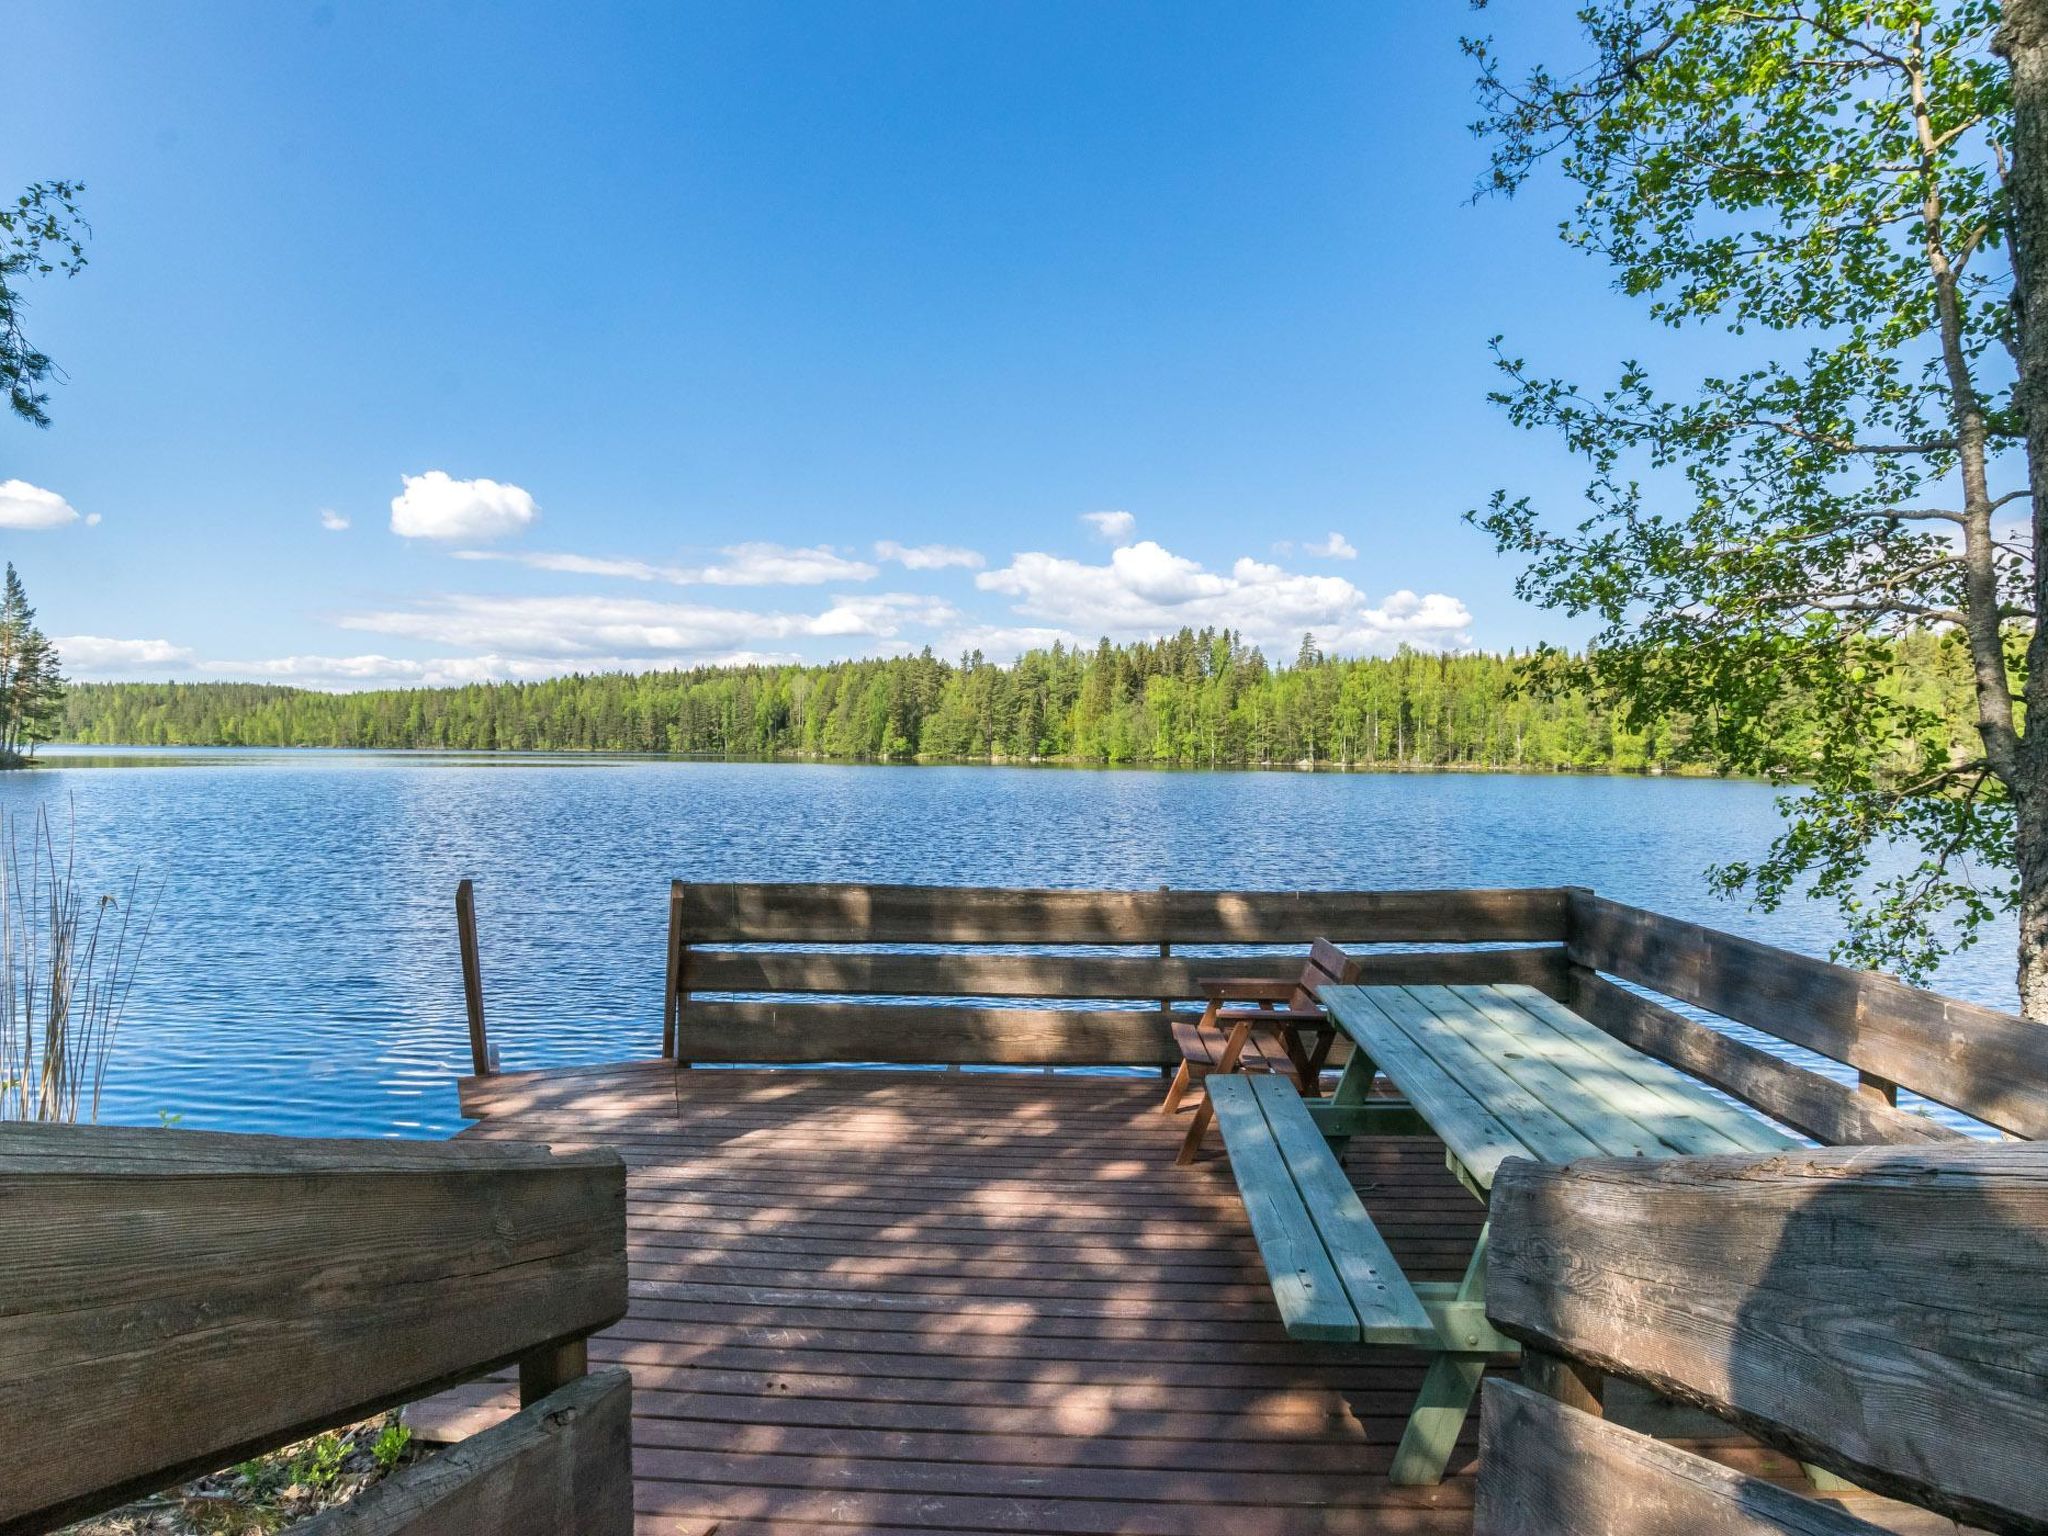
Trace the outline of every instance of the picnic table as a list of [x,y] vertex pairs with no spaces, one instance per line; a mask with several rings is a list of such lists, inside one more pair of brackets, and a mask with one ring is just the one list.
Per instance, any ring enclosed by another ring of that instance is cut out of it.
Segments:
[[[1769,1153],[1795,1145],[1791,1137],[1685,1075],[1611,1037],[1547,995],[1524,985],[1408,986],[1329,985],[1317,996],[1355,1048],[1333,1095],[1308,1104],[1280,1076],[1210,1075],[1206,1086],[1284,1324],[1291,1337],[1418,1349],[1432,1356],[1389,1475],[1399,1485],[1439,1482],[1489,1360],[1519,1353],[1519,1346],[1486,1322],[1484,1300],[1487,1227],[1459,1282],[1413,1282],[1403,1273],[1341,1167],[1338,1156],[1351,1136],[1412,1128],[1411,1109],[1444,1144],[1450,1171],[1483,1203],[1504,1160],[1518,1157],[1559,1164],[1583,1157]],[[1390,1080],[1406,1105],[1367,1098],[1380,1073]]]

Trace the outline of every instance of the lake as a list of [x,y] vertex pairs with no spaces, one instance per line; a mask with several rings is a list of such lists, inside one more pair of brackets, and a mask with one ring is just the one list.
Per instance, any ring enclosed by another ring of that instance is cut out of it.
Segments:
[[[1759,853],[1779,825],[1770,786],[1720,780],[675,762],[611,758],[103,748],[47,750],[37,771],[0,774],[0,808],[75,820],[80,866],[101,889],[138,870],[164,890],[102,1103],[103,1121],[301,1134],[439,1136],[461,1127],[453,1081],[470,1069],[451,906],[457,880],[475,878],[491,1034],[507,1070],[658,1054],[668,880],[847,881],[1107,887],[1357,888],[1585,884],[1617,898],[1822,955],[1837,933],[1830,908],[1803,905],[1768,917],[1710,897],[1701,876],[1710,863]],[[1948,964],[1937,985],[1975,1002],[2014,1005],[2010,929]]]

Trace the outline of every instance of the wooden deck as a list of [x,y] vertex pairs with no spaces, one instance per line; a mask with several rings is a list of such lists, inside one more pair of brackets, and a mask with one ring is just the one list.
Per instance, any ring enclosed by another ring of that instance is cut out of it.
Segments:
[[[1296,1344],[1284,1338],[1227,1164],[1214,1144],[1194,1168],[1172,1166],[1184,1121],[1158,1115],[1159,1080],[970,1073],[682,1072],[661,1064],[497,1077],[464,1085],[470,1137],[614,1145],[629,1164],[631,1313],[591,1343],[591,1364],[625,1364],[635,1376],[635,1478],[639,1530],[671,1536],[846,1536],[846,1532],[1241,1533],[1247,1536],[1468,1530],[1474,1466],[1472,1426],[1441,1488],[1393,1488],[1383,1475],[1420,1378],[1420,1359]],[[1444,1171],[1440,1144],[1424,1137],[1355,1142],[1347,1164],[1404,1267],[1420,1278],[1455,1278],[1476,1234],[1481,1208]],[[509,1389],[478,1383],[414,1410],[421,1429],[468,1431],[510,1406]],[[1747,1469],[1794,1476],[1784,1460],[1743,1446],[1720,1454]]]

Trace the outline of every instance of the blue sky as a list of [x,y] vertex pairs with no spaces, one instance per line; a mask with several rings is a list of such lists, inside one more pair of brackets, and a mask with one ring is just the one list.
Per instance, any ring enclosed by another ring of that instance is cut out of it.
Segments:
[[[1459,517],[1498,484],[1568,507],[1580,478],[1553,444],[1515,432],[1486,400],[1492,333],[1548,367],[1597,376],[1659,340],[1599,266],[1556,241],[1567,192],[1541,183],[1513,203],[1467,201],[1481,161],[1458,4],[1034,4],[370,5],[326,3],[52,5],[9,10],[10,107],[0,183],[78,177],[95,233],[84,275],[31,290],[30,335],[65,368],[48,431],[0,421],[0,534],[76,677],[242,677],[344,687],[718,660],[983,649],[1228,622],[1283,655],[1310,629],[1332,650],[1523,645],[1582,632],[1513,598],[1513,567]],[[1489,11],[1522,55],[1570,50],[1563,6]]]

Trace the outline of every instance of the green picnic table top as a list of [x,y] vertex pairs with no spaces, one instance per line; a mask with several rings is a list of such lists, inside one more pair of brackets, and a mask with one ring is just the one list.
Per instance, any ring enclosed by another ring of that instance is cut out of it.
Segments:
[[1691,1078],[1615,1039],[1531,986],[1499,984],[1451,986],[1328,986],[1318,995],[1339,1026],[1419,1113],[1482,1192],[1490,1187],[1501,1162],[1512,1156],[1558,1163],[1584,1157],[1768,1153],[1794,1146],[1795,1140]]

